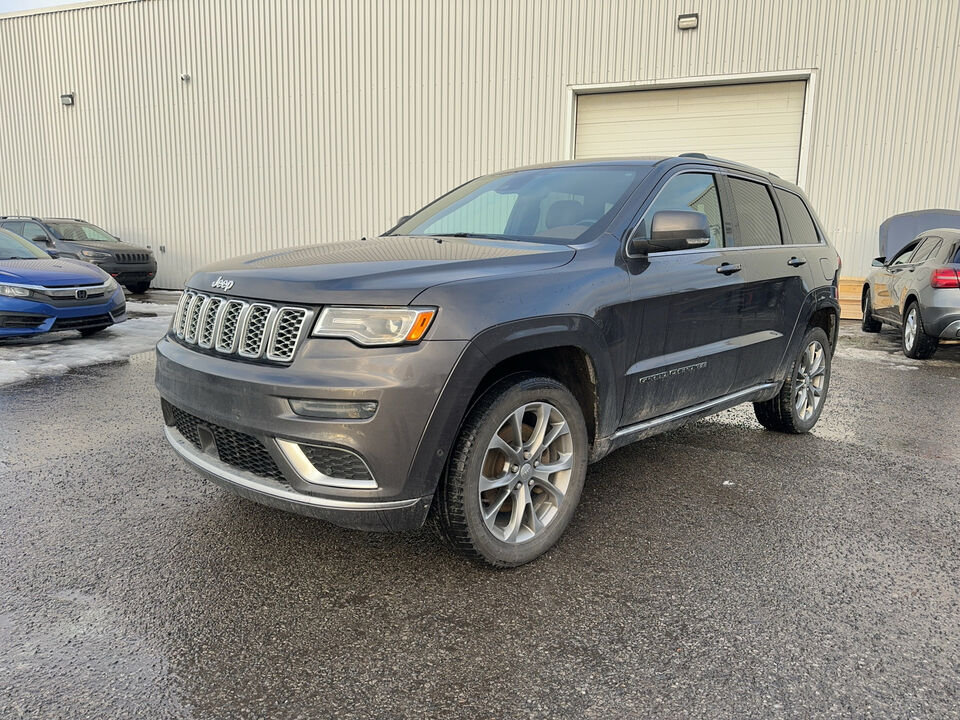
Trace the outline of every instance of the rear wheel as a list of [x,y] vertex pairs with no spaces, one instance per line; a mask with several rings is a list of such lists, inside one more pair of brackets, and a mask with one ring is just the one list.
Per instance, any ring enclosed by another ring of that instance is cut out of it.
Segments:
[[914,359],[929,359],[935,352],[938,345],[937,340],[924,332],[923,325],[918,303],[912,300],[906,310],[901,328],[902,334],[902,348],[905,356]]
[[809,432],[820,418],[830,383],[831,359],[828,339],[823,329],[815,327],[809,329],[802,340],[801,349],[779,394],[774,399],[754,404],[755,413],[758,420],[764,427],[775,431],[798,434]]
[[865,287],[863,292],[862,309],[862,319],[861,326],[863,331],[869,333],[876,333],[881,331],[882,327],[882,322],[877,320],[873,317],[873,311],[869,288]]
[[459,551],[497,567],[514,567],[531,561],[551,547],[563,533],[576,508],[583,487],[587,463],[587,429],[578,402],[564,385],[550,378],[526,374],[507,377],[486,391],[470,412],[458,438],[437,497],[437,516],[442,534]]
[[145,282],[139,282],[127,284],[124,286],[132,293],[137,294],[141,294],[145,293],[149,288],[150,284],[149,280]]

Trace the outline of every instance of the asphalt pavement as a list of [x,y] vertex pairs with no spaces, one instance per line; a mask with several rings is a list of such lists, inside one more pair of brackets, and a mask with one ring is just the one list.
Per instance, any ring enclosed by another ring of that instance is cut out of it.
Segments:
[[446,549],[431,529],[404,534],[362,534],[261,507],[219,490],[192,472],[164,444],[151,354],[0,389],[0,718],[385,718],[960,717],[960,348],[942,349],[931,362],[910,361],[898,353],[894,333],[866,337],[852,324],[845,328],[824,416],[808,437],[764,432],[747,406],[620,450],[590,469],[581,505],[562,542],[536,563],[504,573],[470,563]]

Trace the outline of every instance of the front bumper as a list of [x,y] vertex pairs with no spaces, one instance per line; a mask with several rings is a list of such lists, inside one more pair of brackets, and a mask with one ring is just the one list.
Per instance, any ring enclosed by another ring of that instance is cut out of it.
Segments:
[[[195,351],[166,337],[157,345],[157,386],[165,405],[166,436],[179,455],[209,478],[250,499],[287,510],[322,518],[343,526],[369,530],[400,530],[420,526],[426,518],[438,478],[411,472],[420,445],[435,453],[435,448],[421,440],[445,382],[467,343],[428,340],[412,347],[360,348],[345,340],[312,338],[303,342],[291,366],[248,362]],[[309,481],[283,448],[288,442],[354,452],[366,464],[375,483],[371,486],[319,485]],[[254,473],[223,461],[216,441],[200,446],[177,430],[173,408],[209,424],[210,433],[232,433],[254,441],[270,456],[272,470]],[[360,400],[378,402],[376,414],[368,420],[318,420],[294,414],[289,399]]]
[[145,263],[139,263],[135,264],[127,263],[117,263],[109,261],[101,262],[96,262],[97,266],[112,276],[121,284],[152,281],[156,274],[157,268],[157,264],[155,260]]
[[103,302],[65,307],[59,307],[43,302],[31,299],[5,298],[0,299],[0,337],[24,336],[40,334],[52,331],[101,327],[125,321],[126,317],[125,299],[122,290],[117,289],[110,298]]

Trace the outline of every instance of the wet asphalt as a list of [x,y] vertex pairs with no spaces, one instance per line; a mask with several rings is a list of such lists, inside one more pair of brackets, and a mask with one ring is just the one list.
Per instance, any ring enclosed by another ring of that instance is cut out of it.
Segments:
[[960,347],[941,351],[932,362],[909,361],[897,352],[896,335],[865,336],[845,325],[825,414],[811,435],[796,437],[763,431],[746,406],[624,449],[591,467],[579,512],[559,545],[535,564],[503,573],[466,562],[446,549],[429,529],[400,535],[361,534],[258,506],[218,490],[182,465],[164,444],[151,355],[0,390],[0,718],[154,718],[899,717],[960,718]]

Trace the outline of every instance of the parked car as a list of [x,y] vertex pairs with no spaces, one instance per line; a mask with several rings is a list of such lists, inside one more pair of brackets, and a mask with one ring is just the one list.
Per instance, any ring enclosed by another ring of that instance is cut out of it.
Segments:
[[867,278],[862,291],[862,330],[872,333],[879,332],[884,322],[900,329],[903,353],[909,358],[926,359],[934,354],[940,342],[960,340],[960,229],[941,228],[923,232],[905,246],[891,259],[879,257],[873,261],[874,269]]
[[108,273],[133,293],[142,293],[147,291],[156,274],[157,264],[153,252],[149,249],[123,242],[97,226],[79,219],[27,217],[23,216],[0,216],[0,227],[11,231],[29,240],[45,251],[53,250],[59,256],[81,260],[96,265]]
[[82,335],[91,335],[126,319],[124,294],[115,280],[96,266],[67,258],[54,259],[34,245],[14,233],[0,228],[0,337],[23,336],[62,330],[79,330]]
[[839,260],[799,188],[746,166],[697,155],[663,159],[569,162],[499,173],[473,180],[438,199],[377,238],[272,251],[209,265],[190,277],[168,334],[157,345],[157,376],[167,439],[180,456],[212,480],[250,499],[359,529],[398,530],[420,526],[432,509],[445,536],[457,549],[496,566],[514,566],[532,560],[554,544],[570,521],[583,487],[587,464],[628,443],[749,401],[763,427],[805,434],[819,419],[829,389],[831,358],[837,335]]

